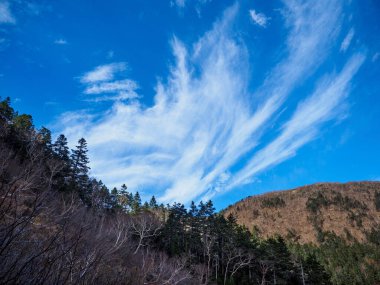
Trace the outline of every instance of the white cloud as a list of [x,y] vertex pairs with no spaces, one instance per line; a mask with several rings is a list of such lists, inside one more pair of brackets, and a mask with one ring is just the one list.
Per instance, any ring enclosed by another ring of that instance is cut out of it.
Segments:
[[344,39],[341,44],[340,50],[341,52],[345,52],[348,48],[350,45],[355,33],[354,31],[355,30],[351,28],[350,30]]
[[126,70],[126,63],[122,62],[117,62],[119,63],[115,63],[103,65],[98,66],[93,70],[84,74],[80,79],[82,83],[96,83],[96,82],[112,80],[114,77],[116,73]]
[[242,170],[237,173],[228,187],[232,188],[237,185],[241,184],[244,180],[249,178],[270,166],[275,165],[290,157],[295,155],[297,150],[305,144],[316,137],[319,128],[321,124],[334,118],[339,115],[339,109],[348,93],[351,80],[361,66],[365,59],[363,55],[357,54],[351,58],[339,75],[333,76],[327,76],[318,86],[313,94],[304,101],[299,104],[291,119],[283,125],[281,134],[269,144],[255,154]]
[[[276,115],[288,96],[322,64],[334,45],[339,31],[341,15],[341,2],[337,0],[325,0],[309,2],[286,0],[285,20],[289,33],[287,37],[285,56],[268,74],[260,87],[254,92],[249,92],[249,52],[243,42],[234,38],[231,27],[238,14],[238,5],[234,6],[226,11],[221,19],[190,49],[175,38],[171,42],[176,61],[167,80],[157,83],[153,106],[143,106],[136,100],[129,102],[116,101],[107,112],[94,113],[89,111],[65,113],[60,122],[59,131],[65,133],[72,142],[83,136],[89,141],[92,172],[111,187],[127,183],[131,190],[155,191],[163,202],[179,201],[184,202],[203,197],[210,197],[227,189],[253,180],[252,175],[277,164],[293,155],[297,149],[315,137],[321,124],[335,116],[340,102],[344,101],[350,80],[360,64],[360,57],[354,57],[338,76],[328,75],[310,98],[301,103],[290,120],[285,124],[279,137],[266,147],[256,150],[268,124],[276,123]],[[135,93],[134,84],[126,79],[115,79],[114,65],[104,65],[83,76],[81,81],[86,87],[84,91],[92,95],[100,95],[104,90],[120,91],[121,86],[127,85]],[[118,96],[117,92],[108,96]]]
[[17,23],[16,22],[16,20],[12,14],[10,8],[10,4],[7,2],[0,2],[0,23],[13,24]]
[[61,38],[56,40],[55,39],[54,44],[61,45],[66,45],[69,43],[64,39]]
[[84,92],[86,94],[92,94],[111,93],[125,91],[133,91],[137,89],[137,85],[134,81],[127,79],[123,80],[119,80],[111,82],[104,82],[97,84],[91,85],[86,88]]
[[250,16],[254,23],[260,26],[265,28],[267,25],[268,19],[264,14],[256,12],[254,9],[251,9],[249,12]]
[[121,79],[115,79],[120,73],[126,70],[126,63],[122,62],[98,66],[93,70],[84,74],[80,79],[81,83],[85,86],[84,92],[82,93],[89,95],[97,95],[86,99],[86,101],[98,102],[107,101],[119,101],[133,99],[139,97],[136,91],[139,88],[136,82],[132,80],[123,78]]

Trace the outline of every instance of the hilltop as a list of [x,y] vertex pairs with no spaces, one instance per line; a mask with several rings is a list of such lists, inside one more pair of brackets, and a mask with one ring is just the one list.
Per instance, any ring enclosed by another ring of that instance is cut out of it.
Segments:
[[261,237],[268,237],[276,235],[280,235],[290,240],[302,243],[320,243],[328,232],[333,233],[347,241],[365,242],[369,232],[380,225],[380,182],[371,182],[333,183],[319,183],[289,190],[268,193],[248,197],[225,209],[223,213],[226,217],[231,214],[237,219],[238,224],[246,226],[252,232]]

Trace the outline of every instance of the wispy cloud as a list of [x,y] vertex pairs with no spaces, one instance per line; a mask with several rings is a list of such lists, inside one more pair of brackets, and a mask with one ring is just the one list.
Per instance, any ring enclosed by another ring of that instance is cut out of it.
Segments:
[[344,39],[341,44],[340,50],[341,52],[345,52],[348,48],[350,45],[355,33],[354,31],[355,30],[351,28],[350,30]]
[[[193,1],[185,0],[171,0],[170,4],[171,6],[175,6],[179,8],[185,8],[186,5],[187,7],[188,2],[192,2],[196,5],[196,9],[198,10],[200,7],[200,5],[202,5],[212,1],[213,0],[197,0]],[[196,11],[199,13],[200,11]]]
[[120,101],[129,99],[133,99],[138,97],[136,91],[138,88],[138,84],[134,81],[129,79],[123,78],[116,79],[116,77],[120,77],[120,73],[126,70],[126,62],[119,62],[110,64],[98,66],[93,70],[84,74],[80,79],[85,88],[83,93],[89,95],[97,95],[85,99],[88,101],[98,102],[107,101]]
[[116,73],[126,70],[126,63],[124,62],[120,62],[118,63],[114,63],[103,65],[97,66],[95,69],[84,74],[80,79],[82,83],[92,83],[96,82],[112,80],[114,77]]
[[372,62],[376,62],[379,58],[380,56],[380,52],[376,52],[373,56],[372,58]]
[[268,19],[264,14],[256,12],[254,9],[250,9],[249,12],[251,18],[254,23],[260,26],[265,28],[267,25]]
[[171,1],[171,5],[176,5],[177,7],[184,8],[186,3],[186,0],[173,0],[175,1]]
[[[276,123],[276,115],[288,97],[306,79],[311,77],[329,54],[336,41],[339,31],[341,16],[341,0],[324,0],[306,3],[294,0],[286,0],[284,14],[287,32],[285,56],[271,69],[260,87],[256,90],[249,90],[249,51],[241,40],[235,38],[231,28],[239,13],[237,4],[227,9],[221,19],[215,23],[212,29],[190,48],[175,38],[171,41],[175,62],[166,81],[158,82],[152,106],[145,106],[136,100],[129,102],[116,101],[107,112],[96,113],[88,111],[72,112],[63,115],[57,128],[66,134],[73,142],[83,135],[89,141],[93,173],[112,187],[127,183],[131,189],[156,191],[162,202],[186,201],[203,197],[209,197],[252,180],[255,174],[277,164],[293,155],[302,146],[317,136],[319,128],[326,122],[336,117],[340,110],[339,106],[347,96],[351,79],[363,61],[363,56],[357,55],[351,58],[339,74],[325,74],[324,79],[317,78],[319,82],[313,94],[301,102],[287,123],[283,124],[280,135],[266,146],[262,146],[261,136],[265,133],[267,125]],[[106,91],[119,92],[126,86],[135,92],[135,82],[125,78],[116,78],[116,74],[126,69],[119,62],[109,65],[99,66],[92,71],[83,75],[81,80],[88,94],[99,95]]]
[[285,123],[282,128],[281,134],[265,147],[256,153],[243,169],[236,173],[229,187],[231,188],[242,183],[242,182],[263,170],[295,155],[298,149],[316,137],[320,126],[324,123],[338,116],[343,109],[340,108],[349,91],[350,83],[352,79],[364,61],[365,57],[361,54],[357,54],[352,57],[340,73],[334,76],[327,75],[325,79],[320,82],[312,95],[304,101],[300,103],[290,120]]
[[66,45],[69,43],[64,39],[61,38],[56,40],[55,39],[54,44],[61,45]]
[[9,3],[5,1],[6,2],[0,2],[0,25],[1,23],[10,24],[14,24],[16,23],[16,19],[15,18],[11,12]]

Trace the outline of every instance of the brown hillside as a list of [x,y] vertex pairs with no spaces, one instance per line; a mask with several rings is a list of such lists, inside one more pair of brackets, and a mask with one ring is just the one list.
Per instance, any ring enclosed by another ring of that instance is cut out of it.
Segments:
[[333,232],[337,235],[349,241],[355,239],[361,242],[366,240],[366,233],[372,229],[380,226],[380,182],[351,182],[346,184],[335,183],[320,183],[285,191],[274,192],[248,197],[225,209],[223,213],[226,217],[231,213],[237,218],[237,222],[262,237],[268,237],[278,234],[292,240],[302,243],[318,243],[323,237],[323,232]]

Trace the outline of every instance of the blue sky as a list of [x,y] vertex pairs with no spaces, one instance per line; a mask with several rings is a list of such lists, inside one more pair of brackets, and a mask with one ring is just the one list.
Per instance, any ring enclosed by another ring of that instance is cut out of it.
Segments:
[[339,182],[380,179],[380,63],[380,4],[376,0],[264,1],[169,0],[163,1],[116,0],[112,1],[68,0],[63,1],[0,0],[0,97],[11,96],[15,109],[33,115],[36,127],[47,126],[57,135],[64,132],[73,147],[80,137],[85,137],[89,144],[92,174],[111,187],[126,183],[131,191],[140,191],[145,198],[155,194],[163,203],[177,201],[187,203],[192,200],[213,199],[218,210],[249,195],[320,182]]

